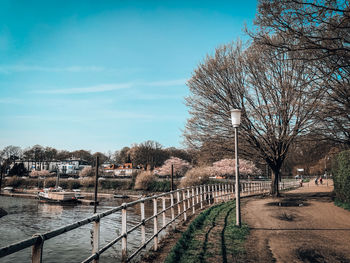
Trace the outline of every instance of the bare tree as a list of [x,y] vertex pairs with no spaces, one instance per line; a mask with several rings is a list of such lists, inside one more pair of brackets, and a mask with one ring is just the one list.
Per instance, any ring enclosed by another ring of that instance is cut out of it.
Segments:
[[157,142],[149,140],[140,144],[135,144],[130,150],[130,156],[132,161],[134,165],[139,165],[139,164],[143,165],[144,168],[148,170],[153,170],[155,167],[160,166],[164,163],[165,160],[169,158],[168,152],[164,150],[161,144]]
[[[324,138],[333,140],[337,142],[344,143],[350,146],[350,127],[349,123],[350,119],[350,10],[349,1],[325,0],[259,0],[259,11],[255,22],[259,27],[258,31],[254,32],[250,32],[255,41],[265,45],[274,47],[281,52],[290,51],[294,51],[295,58],[312,63],[312,67],[318,68],[328,89],[328,93],[319,113],[315,116],[321,121],[318,127],[319,135],[323,135]],[[271,35],[277,35],[281,37],[272,39]]]
[[240,149],[251,155],[255,155],[266,161],[272,171],[271,195],[279,195],[278,182],[281,167],[286,157],[291,144],[299,134],[306,133],[313,123],[312,117],[322,96],[322,91],[317,84],[317,74],[298,60],[293,59],[293,53],[278,53],[275,49],[264,46],[254,45],[249,48],[243,53],[239,44],[233,44],[218,48],[213,57],[208,57],[203,64],[199,65],[188,84],[191,94],[186,100],[189,107],[192,118],[188,120],[185,132],[185,138],[190,145],[200,146],[204,142],[209,141],[222,143],[223,139],[227,141],[232,140],[233,134],[233,129],[230,122],[230,108],[242,108],[242,122],[240,128],[241,145]]
[[[326,58],[336,58],[332,61],[336,67],[350,66],[350,10],[348,1],[326,0],[259,0],[257,17],[254,23],[260,26],[259,30],[252,35],[257,42],[269,45],[284,51],[304,51],[296,54],[302,59],[309,60],[311,59],[318,60]],[[271,39],[271,35],[277,34],[282,37],[276,39]]]
[[9,145],[4,148],[1,153],[3,159],[12,160],[12,161],[21,157],[22,153],[22,152],[21,148],[17,146]]
[[123,147],[120,151],[116,151],[114,155],[115,155],[115,161],[119,164],[130,163],[131,161],[130,152],[130,148],[128,147]]

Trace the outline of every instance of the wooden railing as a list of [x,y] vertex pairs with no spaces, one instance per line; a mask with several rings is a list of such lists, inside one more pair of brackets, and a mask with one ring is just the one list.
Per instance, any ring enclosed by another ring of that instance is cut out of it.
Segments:
[[[81,262],[98,262],[100,255],[121,240],[121,262],[128,262],[136,256],[153,241],[153,249],[157,250],[160,237],[160,233],[170,226],[174,229],[179,221],[186,221],[189,213],[195,214],[195,211],[214,204],[234,199],[234,184],[213,184],[211,185],[204,185],[180,189],[144,198],[131,202],[122,204],[122,205],[101,213],[97,213],[90,217],[85,219],[43,234],[37,234],[30,238],[8,246],[0,248],[0,258],[12,254],[29,247],[32,247],[32,263],[42,263],[42,257],[44,242],[50,239],[72,230],[79,228],[89,223],[93,223],[92,247],[92,251],[91,255]],[[100,244],[100,223],[102,219],[121,210],[122,221],[121,230],[121,234],[101,248]],[[270,191],[270,182],[249,182],[240,184],[241,195],[245,196],[264,193]],[[140,222],[128,229],[127,226],[127,209],[135,206],[140,205]],[[128,236],[136,230],[141,230],[140,246],[133,251],[128,252]],[[290,182],[284,182],[280,184],[280,190],[285,189],[298,187],[298,183],[295,180]],[[145,203],[153,202],[153,215],[145,218]],[[146,239],[146,223],[153,221],[153,234],[150,238]],[[170,219],[167,223],[166,217],[166,213],[170,214]],[[161,201],[161,209],[159,210],[159,201]]]

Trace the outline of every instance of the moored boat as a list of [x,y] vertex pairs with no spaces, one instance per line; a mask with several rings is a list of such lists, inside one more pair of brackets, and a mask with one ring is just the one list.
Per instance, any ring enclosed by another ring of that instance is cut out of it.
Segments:
[[63,189],[59,187],[57,188],[45,188],[41,191],[38,194],[38,198],[43,201],[55,203],[72,203],[77,202],[77,198],[76,198],[74,193],[70,192],[66,192],[62,190]]
[[81,190],[79,189],[73,189],[74,194],[77,199],[81,199],[85,198],[85,196],[81,194]]

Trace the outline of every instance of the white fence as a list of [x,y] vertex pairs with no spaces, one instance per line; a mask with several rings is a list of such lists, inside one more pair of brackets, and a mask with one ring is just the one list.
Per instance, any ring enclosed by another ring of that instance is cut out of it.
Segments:
[[[29,247],[32,247],[32,263],[42,263],[42,254],[45,241],[93,222],[92,249],[92,254],[81,262],[99,262],[100,255],[118,242],[121,242],[121,262],[128,262],[136,256],[153,241],[153,249],[157,250],[160,237],[160,233],[170,226],[174,229],[179,221],[186,221],[189,213],[195,214],[196,210],[218,203],[234,199],[235,195],[234,188],[234,184],[214,184],[210,185],[204,185],[180,189],[145,198],[128,203],[123,203],[122,205],[101,213],[95,214],[88,218],[43,234],[39,234],[27,239],[0,249],[0,258],[12,254]],[[106,217],[121,210],[122,219],[121,230],[121,234],[101,248],[100,243],[100,222]],[[241,196],[247,196],[256,194],[267,193],[270,189],[270,182],[252,182],[248,183],[241,183],[240,187],[241,191]],[[136,204],[140,208],[140,221],[135,225],[127,230],[127,222],[128,208],[136,208]],[[128,236],[135,231],[141,231],[140,246],[133,251],[128,251]],[[295,181],[280,183],[280,190],[298,187],[298,183]],[[146,239],[146,223],[153,221],[153,234],[150,238]],[[153,208],[153,215],[145,218],[145,205],[150,203],[151,201]],[[166,213],[170,220],[166,220]]]

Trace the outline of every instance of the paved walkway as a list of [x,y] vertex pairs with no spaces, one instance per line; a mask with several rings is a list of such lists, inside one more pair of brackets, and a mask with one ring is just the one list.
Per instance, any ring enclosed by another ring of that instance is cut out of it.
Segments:
[[282,198],[250,198],[243,202],[242,213],[243,221],[247,223],[252,229],[246,245],[248,253],[246,262],[350,262],[350,212],[335,206],[332,201],[331,196],[333,190],[333,186],[330,180],[328,187],[325,179],[323,185],[315,185],[313,181],[307,183],[301,188],[283,194]]

